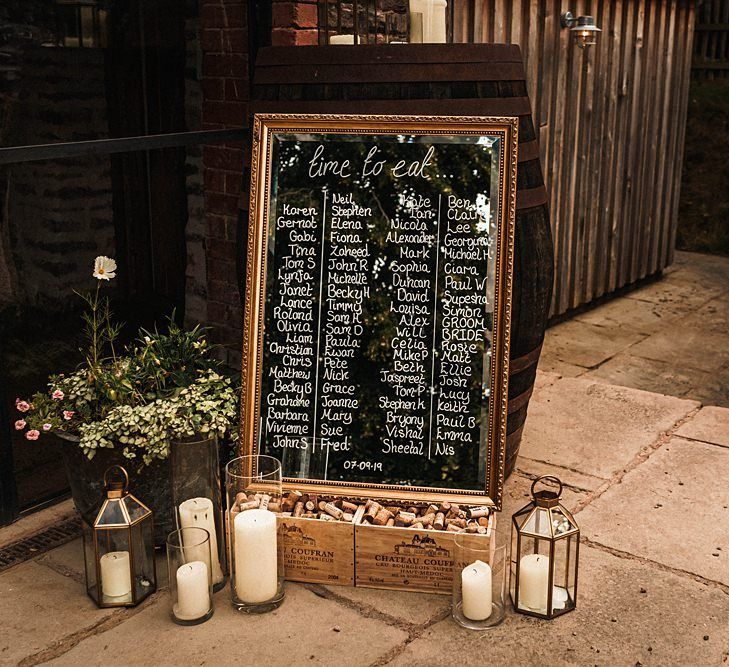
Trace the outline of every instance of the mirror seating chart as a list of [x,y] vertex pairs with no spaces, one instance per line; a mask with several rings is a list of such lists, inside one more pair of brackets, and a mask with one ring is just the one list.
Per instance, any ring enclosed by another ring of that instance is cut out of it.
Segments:
[[390,495],[430,492],[446,497],[479,497],[499,506],[503,470],[515,200],[517,126],[515,118],[268,114],[255,117],[252,196],[244,350],[243,447],[281,459],[286,480],[342,493]]

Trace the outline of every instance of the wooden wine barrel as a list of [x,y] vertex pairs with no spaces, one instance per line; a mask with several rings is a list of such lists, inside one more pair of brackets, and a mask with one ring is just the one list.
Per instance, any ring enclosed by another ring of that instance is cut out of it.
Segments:
[[416,45],[270,47],[260,49],[254,71],[252,91],[252,111],[269,112],[519,116],[519,152],[515,249],[507,436],[506,476],[514,469],[534,382],[551,300],[553,277],[553,251],[546,194],[539,157],[539,148],[532,120],[521,53],[518,46],[490,44]]

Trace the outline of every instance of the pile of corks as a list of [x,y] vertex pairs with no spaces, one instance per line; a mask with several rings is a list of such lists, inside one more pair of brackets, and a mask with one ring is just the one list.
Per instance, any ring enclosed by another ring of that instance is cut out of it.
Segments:
[[383,505],[371,499],[364,503],[340,498],[321,498],[316,494],[303,493],[297,490],[291,490],[281,500],[265,494],[251,494],[239,493],[231,510],[232,513],[256,508],[267,509],[286,517],[306,518],[327,521],[338,521],[354,523],[356,525],[365,524],[401,527],[423,530],[439,530],[483,534],[488,533],[490,509],[485,506],[462,507],[457,504],[445,501],[438,504],[431,504],[419,506],[409,506]]

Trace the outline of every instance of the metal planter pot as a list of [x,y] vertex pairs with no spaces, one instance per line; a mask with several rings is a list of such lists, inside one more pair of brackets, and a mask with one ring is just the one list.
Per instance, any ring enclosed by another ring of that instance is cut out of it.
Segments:
[[65,441],[62,449],[64,462],[71,491],[75,506],[85,521],[92,523],[105,496],[103,479],[105,470],[112,465],[122,465],[128,472],[130,479],[130,490],[154,512],[154,537],[156,546],[164,546],[168,533],[175,529],[171,506],[170,469],[169,460],[157,461],[148,466],[141,465],[141,461],[125,459],[119,450],[111,449],[98,450],[93,459],[89,460],[79,446],[79,437],[69,434],[55,434]]

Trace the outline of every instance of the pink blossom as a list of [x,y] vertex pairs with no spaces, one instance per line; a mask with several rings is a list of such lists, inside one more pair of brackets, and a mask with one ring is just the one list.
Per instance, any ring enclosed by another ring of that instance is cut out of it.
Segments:
[[26,421],[22,419],[16,421],[14,425],[16,430],[21,430],[25,428],[26,426]]
[[21,400],[17,400],[16,403],[16,409],[19,411],[24,413],[28,411],[31,407],[29,403],[25,401]]
[[60,389],[56,389],[52,394],[52,398],[56,400],[62,400],[64,397],[64,393]]
[[73,416],[76,413],[73,411],[72,411],[67,410],[63,411],[63,416],[64,420],[71,420]]
[[26,432],[25,437],[29,440],[36,440],[40,437],[40,433],[37,429],[33,429]]
[[53,426],[49,423],[44,423],[42,426],[42,430],[45,431],[50,431],[52,427]]

